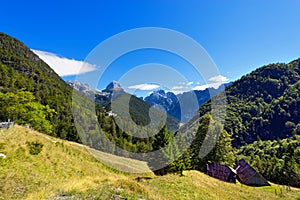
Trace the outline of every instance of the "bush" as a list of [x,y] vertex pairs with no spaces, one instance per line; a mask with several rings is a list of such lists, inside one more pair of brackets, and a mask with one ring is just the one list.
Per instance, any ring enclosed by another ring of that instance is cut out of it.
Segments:
[[29,153],[32,155],[37,155],[41,152],[44,145],[40,142],[38,141],[32,142],[28,142],[28,141],[26,142],[28,149],[29,147]]

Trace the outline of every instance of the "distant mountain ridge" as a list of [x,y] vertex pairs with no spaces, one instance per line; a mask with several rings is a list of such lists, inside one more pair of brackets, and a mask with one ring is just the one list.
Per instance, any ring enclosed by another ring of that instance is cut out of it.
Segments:
[[[217,89],[213,88],[208,88],[204,90],[194,90],[186,92],[176,95],[171,92],[166,92],[163,90],[159,90],[155,91],[148,96],[143,99],[151,106],[155,105],[159,105],[163,107],[168,114],[174,117],[179,120],[186,122],[194,116],[199,107],[207,101],[213,96],[225,89],[228,86],[232,83],[227,83],[219,86]],[[184,104],[186,110],[181,110],[180,104]],[[193,98],[196,98],[197,102],[192,103]]]
[[[163,108],[166,113],[183,122],[187,122],[191,117],[193,117],[198,108],[207,101],[213,96],[222,91],[225,87],[230,85],[232,83],[227,83],[219,86],[217,89],[213,88],[208,88],[204,90],[194,90],[186,92],[176,95],[172,92],[166,92],[162,90],[153,91],[150,95],[144,98],[144,101],[151,106],[159,105]],[[117,96],[125,92],[120,83],[116,81],[113,81],[108,84],[105,89],[101,90],[92,89],[88,84],[83,83],[76,81],[66,81],[72,87],[93,100],[99,104],[109,109],[108,105],[110,101],[113,96],[111,95]],[[182,111],[180,105],[182,102],[188,105],[193,97],[197,97],[197,103],[191,106],[187,106],[188,110],[185,110],[185,112],[181,113]],[[161,109],[157,106],[155,106],[159,109]]]
[[[130,96],[129,107],[129,111],[133,120],[138,124],[146,125],[151,122],[148,114],[150,107],[146,102],[139,98],[127,93],[117,81],[113,81],[108,84],[105,89],[101,91],[93,89],[87,84],[82,83],[77,81],[68,81],[67,83],[72,87],[92,100],[99,105],[105,107],[106,111],[111,111],[111,101],[114,100],[120,104],[127,102],[124,100]],[[170,115],[167,118],[167,125],[170,130],[174,131],[178,129],[179,125],[179,120],[178,120]],[[127,107],[124,104],[123,107]]]

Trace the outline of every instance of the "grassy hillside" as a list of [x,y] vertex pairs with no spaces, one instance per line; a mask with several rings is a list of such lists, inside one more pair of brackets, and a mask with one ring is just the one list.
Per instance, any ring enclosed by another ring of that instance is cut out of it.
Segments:
[[[0,157],[0,199],[102,199],[112,199],[112,195],[120,195],[129,199],[265,199],[300,199],[300,190],[293,188],[287,193],[283,186],[273,185],[269,187],[254,188],[238,184],[235,185],[219,181],[197,171],[185,171],[183,178],[176,175],[168,175],[161,177],[154,176],[152,173],[144,174],[125,174],[105,166],[90,155],[85,147],[76,143],[69,142],[55,138],[49,136],[20,126],[16,126],[10,129],[0,129],[0,152],[8,156],[4,159]],[[147,168],[144,162],[121,158],[100,152],[96,153],[101,157],[107,157],[113,162],[117,162],[120,166],[132,163],[129,167],[134,171]],[[43,144],[42,151],[37,155],[30,155],[28,143],[36,141]],[[138,182],[137,177],[142,177]]]

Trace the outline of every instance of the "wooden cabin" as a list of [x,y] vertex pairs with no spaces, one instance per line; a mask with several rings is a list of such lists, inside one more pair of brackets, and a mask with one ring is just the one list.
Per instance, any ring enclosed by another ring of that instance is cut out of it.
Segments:
[[207,164],[207,174],[212,177],[216,178],[220,180],[232,183],[236,183],[236,175],[235,170],[228,166],[215,163],[210,163],[212,164]]
[[266,179],[258,172],[253,168],[243,159],[241,159],[237,164],[235,168],[235,170],[237,174],[237,179],[242,183],[246,185],[253,186],[270,186],[270,185]]

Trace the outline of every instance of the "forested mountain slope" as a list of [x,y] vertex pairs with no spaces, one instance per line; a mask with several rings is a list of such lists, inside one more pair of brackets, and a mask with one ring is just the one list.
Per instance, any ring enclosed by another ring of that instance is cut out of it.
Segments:
[[[233,141],[233,145],[237,147],[242,145],[251,143],[259,139],[264,140],[268,140],[281,139],[291,137],[295,134],[300,134],[300,97],[299,93],[300,89],[300,58],[287,64],[271,64],[262,67],[236,81],[230,86],[226,88],[227,104],[227,115],[224,129],[232,134]],[[209,102],[200,109],[201,116],[208,111],[211,103]]]
[[[287,64],[272,64],[264,66],[243,77],[236,81],[230,86],[226,88],[227,103],[226,110],[226,119],[224,125],[224,129],[231,137],[233,147],[237,148],[237,152],[238,158],[244,158],[249,162],[268,179],[277,183],[300,186],[300,151],[299,147],[300,123],[300,58]],[[199,108],[200,116],[200,127],[204,126],[202,119],[210,113],[211,102],[210,101]],[[198,134],[196,139],[203,138],[204,131]],[[228,159],[221,151],[220,155],[228,161]]]
[[[39,129],[39,130],[55,136],[75,141],[79,141],[75,128],[73,125],[73,118],[71,110],[72,106],[72,88],[65,83],[50,67],[21,42],[3,33],[0,33],[0,91],[2,94],[2,104],[0,107],[1,111],[0,120],[6,120],[9,118],[15,120],[19,123],[27,123],[34,127],[38,126],[32,119],[31,123],[27,119],[20,120],[28,110],[34,110],[34,108],[26,109],[28,105],[33,102],[44,106],[48,105],[52,112],[50,114],[44,109],[35,109],[37,113],[40,110],[44,110],[45,120],[49,121],[52,126]],[[22,114],[22,117],[13,115],[13,112]],[[7,97],[10,95],[8,92],[16,96],[12,98]],[[26,91],[27,95],[18,92],[21,91]],[[31,99],[26,99],[29,95]],[[20,105],[20,107],[15,107],[15,105]],[[19,101],[23,98],[23,102]]]
[[[132,148],[136,151],[152,150],[152,141],[144,139],[139,140],[131,137],[132,133],[126,133],[117,126],[113,117],[106,115],[105,110],[96,97],[96,104],[90,99],[79,93],[66,83],[44,62],[27,47],[21,42],[1,32],[0,34],[0,121],[13,120],[18,124],[27,124],[36,130],[58,137],[72,141],[81,142],[91,147],[111,152],[115,151],[108,148],[103,142],[101,135],[103,134],[119,147],[123,147],[126,143],[128,148]],[[150,122],[149,113],[150,106],[142,100],[127,93],[121,92],[117,99],[120,107],[124,106],[121,98],[130,98],[130,117],[138,124],[144,126]],[[168,117],[167,122],[171,129],[175,130],[178,126],[179,122],[172,117]],[[110,105],[110,97],[102,100],[106,101],[106,108],[109,109]],[[111,86],[104,92],[108,93]],[[124,119],[122,123],[127,123]],[[133,128],[130,130],[138,131]]]

